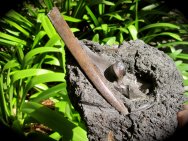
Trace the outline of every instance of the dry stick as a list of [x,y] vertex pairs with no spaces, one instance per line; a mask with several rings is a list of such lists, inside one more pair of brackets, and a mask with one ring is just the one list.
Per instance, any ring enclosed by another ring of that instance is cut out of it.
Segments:
[[69,50],[77,61],[90,80],[98,90],[105,99],[117,110],[123,114],[126,115],[129,113],[122,101],[116,99],[116,98],[109,88],[106,86],[105,82],[105,78],[101,73],[97,67],[93,64],[91,60],[87,54],[80,45],[78,40],[71,31],[68,25],[61,15],[57,7],[54,7],[48,14],[48,16],[56,30],[65,43]]

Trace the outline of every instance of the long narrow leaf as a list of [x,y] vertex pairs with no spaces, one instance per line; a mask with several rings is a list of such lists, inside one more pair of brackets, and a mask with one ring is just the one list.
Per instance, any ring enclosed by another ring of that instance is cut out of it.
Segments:
[[3,20],[5,21],[10,24],[10,25],[14,27],[19,31],[25,35],[27,37],[29,37],[30,33],[23,28],[21,26],[14,22],[10,20],[6,19]]
[[48,36],[50,38],[55,34],[57,34],[55,30],[48,17],[47,16],[42,14],[40,18],[41,22],[42,20],[42,25]]
[[158,36],[168,36],[173,38],[179,41],[182,41],[181,37],[177,34],[169,32],[161,32],[163,33],[149,35],[142,38],[140,38],[146,42],[148,42],[154,38]]
[[76,18],[62,14],[61,14],[65,20],[69,22],[73,22],[77,23],[83,21],[80,19]]
[[33,43],[32,48],[34,48],[46,34],[46,32],[42,30],[36,35],[36,36]]
[[1,75],[0,80],[0,106],[2,117],[4,119],[1,119],[5,122],[8,122],[8,118],[10,115],[10,113],[7,106],[8,106],[6,100],[5,101],[5,96],[3,86],[4,86],[3,79],[3,75]]
[[21,23],[23,27],[24,26],[26,28],[30,31],[31,31],[31,27],[33,27],[33,23],[31,22],[26,18],[14,10],[10,10],[6,15],[8,17],[12,19],[13,19],[19,23]]
[[86,5],[86,7],[85,7],[87,11],[94,23],[97,28],[99,25],[100,25],[96,17],[89,7]]
[[23,112],[28,114],[35,119],[41,123],[42,123],[49,127],[55,131],[56,131],[61,135],[63,136],[63,140],[65,140],[70,141],[68,140],[77,141],[88,141],[86,131],[81,128],[70,121],[61,114],[58,112],[52,110],[39,104],[33,102],[23,103],[22,110]]
[[48,64],[58,66],[60,66],[61,62],[61,60],[51,55],[46,55],[45,57],[44,64]]
[[33,76],[40,76],[38,75],[53,73],[53,71],[42,69],[26,69],[24,70],[14,71],[11,73],[12,77],[13,83],[18,80],[21,79],[27,78]]
[[53,4],[51,0],[44,0],[45,5],[47,6],[49,12],[53,7]]
[[63,135],[70,135],[70,131],[71,132],[73,131],[71,130],[77,126],[71,122],[64,117],[64,116],[57,112],[53,111],[52,110],[48,108],[43,106],[43,105],[35,103],[36,102],[28,102],[23,104],[22,109],[23,112],[29,114],[29,115],[37,120],[42,123],[54,130],[58,132]]
[[34,85],[42,83],[53,82],[65,82],[65,74],[63,73],[48,73],[40,75],[39,75],[32,78],[26,87],[25,92],[26,90],[26,92],[34,86]]
[[66,83],[61,83],[48,89],[42,92],[35,98],[30,101],[39,102],[43,100],[53,96],[53,95],[57,95],[58,92],[62,91],[66,92]]
[[181,53],[175,57],[178,57],[176,58],[188,60],[188,54],[182,53]]
[[1,39],[0,37],[0,44],[6,46],[19,46],[21,44],[14,41],[10,41],[5,39]]
[[158,48],[162,47],[167,47],[179,45],[188,45],[188,42],[186,41],[174,41],[176,42],[172,42],[160,44],[156,47],[160,47]]
[[31,59],[33,59],[33,58],[35,55],[47,52],[61,52],[61,50],[57,48],[53,47],[38,47],[40,48],[36,48],[27,53],[24,58],[24,62],[23,66],[29,65],[28,64]]
[[60,41],[59,43],[58,40],[59,42],[61,38],[60,38],[58,34],[54,34],[50,39],[45,45],[46,46],[52,46],[57,45],[57,41],[58,42],[58,45],[60,45]]
[[20,64],[15,60],[9,60],[11,61],[7,62],[3,68],[3,72],[4,71],[8,69],[16,67],[20,67]]
[[26,45],[26,41],[20,39],[16,37],[6,34],[2,32],[0,32],[0,38],[3,38],[7,40],[16,42],[17,43],[24,45]]
[[140,29],[139,32],[141,32],[148,29],[155,28],[160,28],[158,27],[165,28],[176,29],[180,29],[180,27],[174,24],[168,23],[153,23],[155,24],[150,24]]

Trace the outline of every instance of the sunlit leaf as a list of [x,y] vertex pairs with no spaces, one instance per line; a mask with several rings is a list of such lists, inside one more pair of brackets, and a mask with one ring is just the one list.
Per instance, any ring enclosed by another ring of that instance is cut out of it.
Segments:
[[29,61],[32,60],[35,55],[47,52],[61,52],[61,50],[57,48],[53,47],[38,47],[40,48],[36,48],[27,53],[24,58],[24,66],[28,65]]
[[9,11],[6,15],[8,17],[15,20],[16,21],[20,24],[25,28],[30,31],[31,31],[31,27],[33,27],[33,23],[31,22],[26,18],[14,10],[13,9]]
[[188,42],[186,41],[173,41],[175,42],[170,42],[157,45],[157,47],[166,47],[180,45],[188,45]]
[[[58,112],[52,110],[39,104],[33,102],[23,103],[22,110],[23,112],[28,114],[35,119],[40,122],[49,127],[53,130],[58,132],[61,135],[63,135],[63,140],[83,141],[88,141],[86,131],[82,129],[82,128],[76,125],[70,121],[61,114]],[[72,138],[73,135],[73,140]],[[47,117],[49,118],[46,118]]]
[[154,9],[160,5],[158,3],[154,3],[149,5],[148,5],[142,8],[141,10],[146,11],[150,11]]
[[182,59],[188,60],[188,54],[182,53],[181,53],[177,55],[177,58]]
[[26,41],[13,36],[7,34],[2,32],[0,32],[0,38],[6,39],[6,40],[18,43],[19,44],[26,45],[27,44]]
[[176,33],[166,32],[161,32],[163,33],[149,35],[142,38],[140,38],[146,42],[149,42],[150,41],[154,38],[160,36],[168,36],[180,41],[182,41],[181,37],[177,34]]
[[7,69],[13,68],[16,67],[20,67],[20,64],[15,60],[9,60],[11,61],[7,62],[3,68],[3,72],[4,71]]
[[95,34],[92,39],[92,41],[97,42],[99,42],[99,34]]
[[139,32],[141,32],[148,29],[155,28],[165,28],[176,29],[180,29],[180,27],[174,24],[168,23],[153,23],[155,24],[150,24],[140,29]]
[[58,92],[62,91],[66,93],[66,83],[61,83],[59,84],[54,86],[40,93],[36,98],[32,99],[32,101],[38,102],[53,96],[58,94]]
[[54,72],[49,70],[43,69],[27,69],[23,70],[14,71],[10,74],[12,74],[13,82],[18,81],[16,80],[22,79],[33,76],[37,76],[43,74],[47,74],[45,73],[50,74],[48,73],[52,73]]
[[55,72],[57,73],[53,72],[55,73],[48,73],[44,74],[46,73],[40,75],[34,76],[27,85],[25,91],[26,92],[34,86],[34,85],[42,83],[53,82],[65,82],[65,74],[63,73],[59,73]]
[[129,30],[131,37],[132,35],[133,40],[139,39],[137,37],[138,32],[135,26],[134,25],[130,25],[129,27],[128,25],[128,30]]
[[51,55],[46,55],[45,58],[44,63],[47,64],[58,66],[60,66],[60,60],[57,58]]
[[61,14],[65,20],[65,21],[72,22],[77,22],[75,23],[80,22],[83,20],[69,16],[62,14]]
[[42,30],[36,35],[36,38],[35,36],[34,41],[32,47],[33,48],[37,45],[46,34],[46,32]]
[[42,25],[49,38],[50,38],[54,35],[57,34],[54,28],[49,19],[46,15],[41,15],[40,19],[42,23]]
[[10,24],[10,25],[14,27],[22,33],[27,37],[29,37],[30,33],[26,30],[16,23],[10,20],[6,19],[3,20],[5,21]]

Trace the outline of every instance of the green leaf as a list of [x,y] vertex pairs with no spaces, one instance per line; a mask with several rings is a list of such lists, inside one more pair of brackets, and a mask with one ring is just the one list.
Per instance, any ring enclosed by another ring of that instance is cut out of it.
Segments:
[[184,80],[184,83],[182,83],[186,86],[188,86],[188,80]]
[[20,64],[15,60],[11,60],[7,62],[3,68],[3,72],[4,71],[8,69],[10,69],[16,67],[20,67]]
[[8,17],[16,21],[20,24],[25,28],[29,30],[30,31],[31,31],[31,27],[33,27],[34,26],[32,22],[31,22],[26,18],[24,17],[20,14],[14,10],[10,10],[6,15]]
[[141,9],[144,11],[150,11],[154,9],[160,5],[157,3],[153,3],[155,4],[151,4],[146,6]]
[[67,101],[59,101],[61,102],[57,102],[55,105],[56,109],[57,108],[59,109],[57,110],[63,113],[64,113],[65,117],[66,117],[70,120],[72,121],[73,119],[73,115],[71,110],[71,106],[69,102]]
[[92,41],[97,42],[99,42],[99,34],[95,34],[92,39]]
[[[50,40],[48,40],[48,42],[44,45],[47,47],[54,46],[55,45],[60,45],[60,43],[58,41],[62,40],[61,39],[58,34],[53,34],[55,35],[51,36]],[[58,43],[59,44],[57,44],[57,43]]]
[[33,49],[35,47],[46,34],[46,32],[42,30],[41,31],[40,30],[36,36],[35,35],[34,41],[32,47]]
[[49,73],[45,73],[41,75],[34,76],[27,85],[25,91],[25,93],[28,93],[26,92],[34,86],[34,85],[42,83],[51,82],[65,82],[65,74],[63,73],[56,73],[58,72],[54,73],[56,72],[52,73],[51,72]]
[[22,33],[27,37],[31,36],[30,35],[30,33],[26,30],[23,28],[18,24],[17,23],[7,19],[4,19],[4,21],[8,23],[12,26],[14,27]]
[[182,41],[181,37],[177,34],[169,32],[161,32],[163,33],[149,35],[142,38],[140,38],[146,42],[149,42],[150,41],[154,38],[160,36],[169,36],[177,40]]
[[[168,55],[175,60],[177,57],[182,51],[183,50],[179,49],[177,50],[171,51],[173,52]],[[172,48],[171,50],[173,50]]]
[[104,5],[114,6],[116,4],[114,3],[109,1],[103,0],[102,1],[102,3],[106,4]]
[[83,21],[80,19],[76,18],[62,14],[61,14],[65,20],[66,21],[70,22],[74,22],[77,23]]
[[60,60],[55,57],[51,55],[46,55],[45,58],[44,63],[47,64],[58,66],[60,66]]
[[0,105],[1,115],[0,119],[6,122],[8,122],[8,118],[10,115],[10,110],[9,110],[5,96],[4,90],[4,86],[5,84],[3,82],[3,76],[1,73],[0,78]]
[[49,135],[49,137],[50,137],[56,140],[56,141],[60,141],[61,137],[61,135],[57,132],[55,132]]
[[85,7],[87,11],[94,23],[97,28],[99,25],[100,25],[97,19],[94,14],[88,6],[86,4],[86,7]]
[[183,59],[188,60],[188,54],[182,53],[181,53],[176,56],[176,57],[180,59]]
[[174,24],[168,23],[153,23],[155,24],[150,24],[140,29],[139,32],[141,32],[148,29],[155,28],[160,28],[158,27],[165,28],[176,29],[180,29],[180,27]]
[[98,4],[98,8],[99,14],[100,15],[104,14],[105,6],[104,4]]
[[59,84],[54,86],[40,93],[36,98],[32,99],[32,101],[37,102],[39,102],[43,100],[58,94],[60,91],[66,93],[67,93],[66,90],[66,83],[61,83]]
[[[89,5],[96,5],[103,4],[111,6],[115,6],[115,3],[111,2],[112,1],[100,0],[93,0],[95,1],[90,1]],[[126,1],[127,1],[128,0],[126,0]]]
[[18,46],[16,46],[16,52],[18,57],[17,58],[21,65],[23,63],[24,53],[24,51],[22,47]]
[[51,0],[44,0],[45,5],[47,6],[49,12],[53,7],[53,4]]
[[116,29],[121,30],[119,31],[123,32],[127,34],[130,32],[124,27],[121,27]]
[[3,39],[0,38],[0,43],[1,45],[10,46],[19,46],[20,44],[16,42]]
[[22,109],[23,112],[26,113],[41,123],[42,123],[47,126],[53,130],[58,132],[61,135],[63,135],[63,140],[67,140],[67,141],[72,139],[72,136],[74,141],[88,141],[86,131],[81,128],[70,121],[61,114],[58,112],[52,110],[39,104],[32,102],[28,102],[23,104]]
[[49,70],[43,69],[26,69],[24,70],[14,71],[11,73],[13,81],[14,82],[20,79],[21,79],[27,78],[33,76],[38,76],[42,74],[47,74],[52,73],[54,72]]
[[157,45],[157,47],[167,47],[179,45],[188,45],[188,42],[186,41],[175,41],[173,42],[165,43]]
[[71,28],[72,33],[73,32],[77,32],[81,30],[77,28],[76,28]]
[[133,25],[129,25],[128,28],[129,31],[131,36],[132,36],[133,41],[134,40],[138,39],[137,36],[138,32],[135,26]]
[[26,41],[20,39],[16,37],[6,34],[2,32],[0,32],[0,38],[6,39],[6,40],[18,43],[19,44],[26,45],[27,44]]
[[57,34],[56,30],[54,28],[49,19],[46,15],[42,14],[41,13],[40,19],[42,23],[42,25],[49,38],[50,38],[54,35]]
[[109,13],[105,15],[110,17],[110,19],[114,18],[121,21],[125,21],[125,18],[122,18],[121,15],[117,14],[119,13],[113,12],[115,13]]
[[104,39],[103,38],[103,42],[105,42],[105,44],[112,46],[113,45],[117,45],[119,43],[116,41],[116,37],[109,37]]
[[178,64],[177,66],[179,69],[180,70],[182,71],[180,72],[187,71],[188,71],[188,64],[184,63],[180,63],[182,64]]
[[36,48],[27,53],[24,58],[24,62],[23,66],[25,66],[29,64],[29,61],[31,61],[35,55],[47,52],[61,52],[61,50],[57,48],[53,47],[38,47],[40,48]]

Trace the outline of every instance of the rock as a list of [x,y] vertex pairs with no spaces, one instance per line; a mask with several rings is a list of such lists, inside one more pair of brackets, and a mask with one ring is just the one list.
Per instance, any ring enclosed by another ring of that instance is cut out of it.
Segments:
[[[121,99],[128,108],[130,113],[125,116],[120,113],[105,100],[95,88],[68,51],[67,52],[67,75],[68,91],[72,102],[74,106],[80,113],[87,126],[88,132],[88,137],[90,141],[109,141],[113,140],[122,141],[159,141],[167,139],[174,134],[177,128],[178,124],[176,115],[179,110],[180,112],[182,103],[187,100],[183,94],[184,90],[183,85],[183,79],[180,73],[177,69],[172,59],[163,52],[154,47],[148,45],[140,40],[125,42],[118,47],[113,47],[105,45],[103,46],[97,43],[88,40],[84,40],[79,43],[85,48],[89,48],[97,56],[99,60],[94,60],[94,62],[99,68],[101,72],[106,78],[108,86],[113,92],[117,98]],[[110,80],[105,73],[109,64],[113,64],[118,61],[123,61],[125,68],[125,76],[120,81]]]

